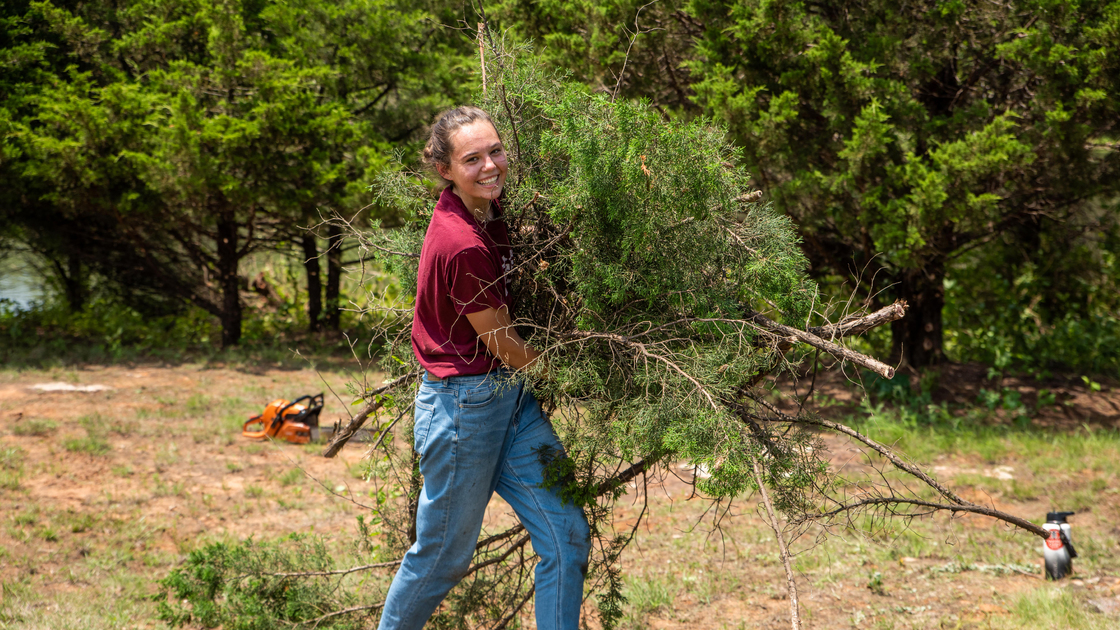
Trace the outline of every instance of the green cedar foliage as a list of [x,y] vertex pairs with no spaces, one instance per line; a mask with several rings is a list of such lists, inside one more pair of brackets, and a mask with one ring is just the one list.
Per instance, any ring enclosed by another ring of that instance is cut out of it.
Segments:
[[[615,475],[637,461],[644,470],[660,462],[689,462],[711,473],[697,488],[713,497],[731,498],[757,488],[752,466],[759,460],[776,507],[793,516],[806,513],[826,465],[813,455],[812,436],[793,427],[780,436],[749,420],[755,404],[743,394],[782,360],[770,337],[746,320],[752,312],[765,311],[793,326],[804,327],[820,304],[815,284],[805,274],[806,263],[789,220],[753,200],[748,174],[738,167],[738,151],[725,140],[725,129],[707,120],[670,124],[646,102],[615,101],[539,70],[539,66],[506,57],[489,61],[490,88],[478,101],[494,118],[512,161],[502,203],[514,250],[511,275],[517,325],[524,338],[547,355],[548,377],[534,388],[569,451],[566,459],[543,453],[553,464],[554,479],[565,484],[565,496],[588,509],[597,543],[591,578],[606,626],[618,620],[620,598],[617,559],[632,533],[613,531],[609,506],[625,490]],[[365,244],[414,291],[417,252],[431,212],[431,196],[405,174],[383,180],[378,190],[384,201],[409,209],[414,220],[387,235],[375,235]],[[399,373],[415,369],[405,321],[386,330],[390,368]],[[456,591],[453,599],[473,590],[468,583]]]
[[749,167],[777,204],[797,222],[815,271],[856,281],[864,294],[906,298],[912,307],[907,319],[894,324],[894,347],[915,367],[938,361],[942,350],[943,281],[965,253],[999,234],[1015,238],[1008,256],[994,262],[1015,267],[1025,254],[1038,269],[1045,254],[1038,241],[1061,236],[1068,224],[1087,225],[1101,202],[1113,213],[1120,186],[1120,155],[1115,146],[1120,70],[1120,3],[1107,0],[1062,4],[1029,0],[1000,4],[969,1],[899,3],[857,0],[822,5],[754,0],[693,0],[687,10],[704,28],[691,63],[697,104],[726,122]]
[[316,576],[299,575],[309,572],[329,572],[335,568],[332,556],[320,540],[292,535],[289,539],[272,543],[258,542],[251,539],[238,543],[215,543],[191,552],[184,563],[159,582],[160,589],[152,598],[157,602],[159,618],[172,627],[225,628],[229,630],[269,630],[296,627],[314,627],[340,630],[365,627],[352,615],[342,615],[320,620],[324,615],[353,604],[354,586],[339,589],[344,577],[327,574]]
[[689,71],[684,63],[692,55],[692,40],[701,33],[692,19],[680,9],[686,4],[680,0],[649,2],[642,0],[555,0],[542,2],[534,0],[500,0],[486,4],[487,16],[496,27],[521,40],[531,42],[537,47],[536,58],[548,68],[558,71],[598,92],[613,93],[630,99],[647,98],[662,113],[678,112],[699,113],[699,108],[692,102]]
[[[1112,338],[1118,329],[1093,323],[1119,305],[1101,303],[1117,276],[1070,274],[1086,264],[1054,265],[1064,251],[1088,249],[1088,269],[1115,255],[1117,173],[1116,126],[1118,3],[1106,0],[1068,4],[1022,1],[997,6],[974,1],[898,3],[864,0],[818,4],[761,0],[569,1],[537,3],[505,0],[489,5],[488,12],[513,34],[540,44],[540,59],[600,91],[647,98],[671,116],[705,114],[725,121],[757,183],[799,227],[815,278],[851,285],[878,306],[899,297],[911,302],[911,316],[893,326],[893,350],[916,367],[940,359],[945,279],[963,295],[991,297],[986,310],[951,298],[945,322],[962,329],[946,331],[956,361],[992,355],[957,343],[1014,324],[990,301],[1014,297],[988,285],[989,273],[976,265],[994,265],[1001,278],[1038,278],[1018,285],[1039,290],[1009,308],[1039,315],[1033,325],[1005,337],[1013,354],[1025,356],[1069,342],[1067,335],[1050,338],[1048,330],[1082,328]],[[1096,353],[1067,355],[1060,364],[1097,369]],[[1081,304],[1101,304],[1095,316],[1081,313]]]

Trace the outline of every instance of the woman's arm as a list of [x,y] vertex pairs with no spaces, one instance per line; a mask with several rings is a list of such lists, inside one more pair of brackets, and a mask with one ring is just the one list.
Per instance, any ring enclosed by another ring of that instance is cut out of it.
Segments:
[[490,352],[508,366],[517,369],[533,365],[541,354],[523,340],[513,326],[507,306],[503,305],[499,309],[490,308],[466,315],[467,319]]

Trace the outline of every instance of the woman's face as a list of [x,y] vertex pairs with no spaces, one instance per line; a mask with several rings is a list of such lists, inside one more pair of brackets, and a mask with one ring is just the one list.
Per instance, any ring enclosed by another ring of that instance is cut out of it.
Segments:
[[439,165],[439,173],[453,183],[454,190],[471,210],[487,208],[489,200],[495,199],[500,195],[506,178],[508,163],[504,147],[493,125],[484,119],[459,128],[450,137],[452,147],[449,166]]

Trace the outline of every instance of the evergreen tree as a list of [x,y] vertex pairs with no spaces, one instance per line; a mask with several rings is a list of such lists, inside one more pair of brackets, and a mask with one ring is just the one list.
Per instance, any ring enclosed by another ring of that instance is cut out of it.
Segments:
[[864,0],[823,5],[747,0],[732,2],[693,0],[688,10],[704,28],[692,64],[697,102],[726,122],[757,182],[798,225],[816,274],[833,274],[853,282],[873,304],[888,295],[908,300],[911,315],[893,325],[895,353],[917,368],[942,358],[944,280],[956,258],[1002,233],[1014,237],[1013,249],[1028,248],[1046,231],[1061,232],[1066,221],[1084,224],[1098,201],[1113,207],[1120,184],[1120,155],[1115,146],[1120,69],[1120,3],[1103,1],[1065,5],[1028,1],[999,5],[971,1],[896,4]]
[[[6,229],[55,261],[65,281],[67,269],[92,270],[133,304],[164,311],[192,302],[221,320],[223,346],[239,342],[242,316],[240,262],[255,250],[268,247],[290,253],[295,241],[309,273],[311,326],[319,326],[322,294],[318,286],[319,239],[306,229],[337,210],[357,215],[365,180],[383,167],[395,144],[407,144],[426,119],[470,84],[456,76],[459,40],[438,32],[428,11],[387,2],[356,1],[325,6],[271,2],[138,0],[118,5],[58,2],[22,3],[3,9],[3,55],[11,62],[1,80],[5,151],[0,165],[15,183],[0,200]],[[336,248],[328,254],[326,323],[338,328],[341,254]],[[340,232],[327,233],[328,244],[338,245]],[[72,274],[79,289],[85,273]]]
[[[913,316],[893,326],[894,355],[917,368],[942,358],[945,278],[964,296],[991,295],[984,308],[954,299],[950,321],[969,327],[952,333],[954,340],[1012,324],[991,301],[1013,299],[1016,311],[1037,313],[1036,330],[1086,319],[1084,330],[1114,335],[1091,323],[1112,307],[1103,303],[1095,316],[1078,311],[1091,295],[1108,295],[1116,274],[1077,278],[1078,292],[1066,292],[1074,265],[1056,266],[1055,251],[1085,248],[1095,270],[1115,256],[1116,145],[1117,3],[1100,1],[1059,6],[1028,1],[997,6],[975,2],[896,4],[863,0],[825,5],[754,0],[700,0],[645,3],[564,1],[536,4],[505,0],[489,9],[510,32],[541,44],[543,61],[602,91],[647,98],[670,115],[703,113],[724,120],[758,186],[798,225],[814,278],[850,284],[874,306],[902,297],[911,303]],[[972,270],[976,264],[996,265],[999,277],[1043,292],[1026,296],[992,287],[990,270]],[[1038,343],[1023,344],[1030,330],[1008,336],[1019,340],[1015,355],[1038,351]],[[963,358],[975,356],[970,342],[960,348]],[[1050,305],[1043,312],[1028,306],[1037,300]]]

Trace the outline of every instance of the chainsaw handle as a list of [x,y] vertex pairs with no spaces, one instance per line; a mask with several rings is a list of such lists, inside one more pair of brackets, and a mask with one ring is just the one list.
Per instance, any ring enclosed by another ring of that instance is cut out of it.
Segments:
[[307,395],[301,396],[293,400],[279,412],[281,415],[289,408],[301,401],[308,400],[309,402],[305,413],[309,413],[315,411],[323,406],[323,392],[315,395]]
[[290,419],[296,421],[306,422],[317,427],[319,424],[318,418],[323,406],[323,392],[315,395],[307,395],[301,396],[295,399],[278,413],[278,417],[282,417],[290,407],[301,401],[308,401],[307,406],[297,414],[294,414]]
[[[243,424],[242,436],[245,437],[255,439],[265,439],[267,436],[267,429],[261,415],[259,415],[251,418]],[[253,424],[259,424],[263,428],[259,431],[250,431],[249,426]]]

